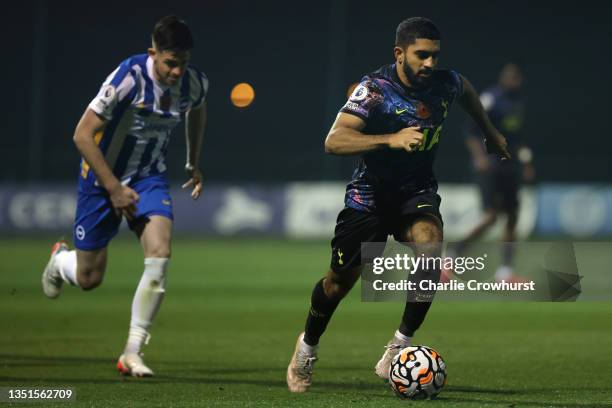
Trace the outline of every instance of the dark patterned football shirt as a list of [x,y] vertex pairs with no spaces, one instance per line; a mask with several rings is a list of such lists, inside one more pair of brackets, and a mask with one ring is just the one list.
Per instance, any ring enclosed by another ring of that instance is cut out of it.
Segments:
[[409,152],[402,150],[382,149],[364,153],[347,188],[345,199],[346,206],[359,210],[372,212],[377,210],[382,197],[393,199],[394,192],[401,190],[406,193],[430,190],[435,193],[437,185],[433,172],[433,166],[444,121],[454,100],[463,93],[463,83],[459,74],[449,70],[437,70],[433,72],[429,86],[419,89],[405,87],[398,77],[395,64],[385,66],[373,73],[365,76],[340,111],[358,116],[366,122],[363,133],[374,135],[395,133],[404,128],[416,126],[420,127],[425,141],[417,151]]

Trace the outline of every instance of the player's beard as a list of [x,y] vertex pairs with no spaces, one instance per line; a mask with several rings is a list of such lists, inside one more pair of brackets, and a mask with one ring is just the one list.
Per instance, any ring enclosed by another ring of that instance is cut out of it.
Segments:
[[406,60],[402,63],[402,68],[409,82],[413,88],[424,88],[430,85],[433,72],[432,70],[424,70],[421,72],[429,72],[429,77],[425,77],[419,76],[415,73],[413,71],[410,67]]

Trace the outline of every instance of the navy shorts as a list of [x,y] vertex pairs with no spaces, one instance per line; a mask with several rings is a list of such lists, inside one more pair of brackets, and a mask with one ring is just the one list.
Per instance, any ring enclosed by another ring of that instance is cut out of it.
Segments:
[[338,273],[361,265],[361,244],[369,242],[386,242],[388,235],[393,235],[394,239],[399,242],[407,241],[404,235],[407,228],[417,217],[432,217],[438,220],[442,227],[443,223],[439,208],[441,197],[435,191],[426,191],[418,192],[395,201],[394,205],[382,207],[376,212],[367,212],[349,207],[345,207],[338,215],[334,237],[331,242],[332,251],[331,262],[331,269]]
[[519,204],[519,192],[521,184],[519,169],[512,163],[496,163],[493,167],[483,174],[479,175],[477,180],[480,191],[482,206],[485,210],[491,209],[500,211],[509,212],[517,211]]
[[[79,191],[75,221],[73,232],[73,241],[77,249],[84,250],[93,250],[106,247],[111,239],[117,234],[122,218],[116,214],[111,202],[109,194],[103,188],[92,188]],[[128,224],[132,229],[153,215],[158,215],[173,219],[173,209],[167,181],[165,175],[161,174],[134,181],[128,185],[139,194],[140,199],[136,206],[137,210],[135,219]]]

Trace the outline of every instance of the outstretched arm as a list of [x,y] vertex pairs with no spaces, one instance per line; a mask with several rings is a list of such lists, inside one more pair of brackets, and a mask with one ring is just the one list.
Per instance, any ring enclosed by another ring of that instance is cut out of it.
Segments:
[[512,158],[507,150],[507,142],[505,138],[492,124],[488,117],[484,108],[481,103],[477,93],[471,83],[464,77],[462,77],[464,91],[459,99],[459,103],[464,110],[468,113],[482,132],[484,136],[485,145],[488,153],[497,153],[503,159],[507,159]]
[[362,132],[366,124],[362,119],[355,115],[340,112],[337,117],[325,140],[325,152],[337,155],[353,155],[384,148],[401,149],[411,152],[417,149],[423,141],[423,136],[417,127],[413,127],[405,128],[394,134],[372,135],[367,135]]
[[202,174],[199,165],[199,160],[201,151],[202,143],[207,117],[207,103],[203,102],[199,107],[189,110],[186,117],[186,131],[187,159],[185,169],[190,179],[181,187],[186,188],[192,186],[191,198],[196,199],[199,197],[202,190]]

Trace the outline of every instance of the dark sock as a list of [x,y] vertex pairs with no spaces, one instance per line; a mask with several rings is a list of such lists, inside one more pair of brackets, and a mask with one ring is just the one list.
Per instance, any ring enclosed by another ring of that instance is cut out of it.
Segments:
[[502,245],[502,261],[503,265],[511,266],[514,252],[513,242],[503,242]]
[[401,323],[399,329],[400,333],[408,337],[413,337],[415,332],[422,324],[431,305],[431,302],[407,302],[404,311]]
[[461,256],[465,253],[468,248],[469,244],[469,242],[465,240],[464,240],[454,244],[449,244],[449,249],[450,249],[454,250],[455,256]]
[[[400,323],[399,332],[408,337],[413,337],[415,332],[421,325],[424,321],[435,295],[435,290],[424,290],[418,289],[408,296],[419,301],[406,302],[401,324]],[[437,283],[440,279],[440,270],[436,268],[438,265],[428,265],[429,269],[427,267],[417,270],[413,276],[414,279],[417,284],[422,280],[427,280]],[[440,253],[435,246],[428,246],[429,251],[424,252],[428,254],[428,258],[438,256]]]
[[311,298],[311,305],[306,322],[304,340],[305,343],[311,346],[316,346],[319,342],[319,340],[332,316],[341,299],[331,299],[326,296],[323,286],[323,278],[314,287]]

